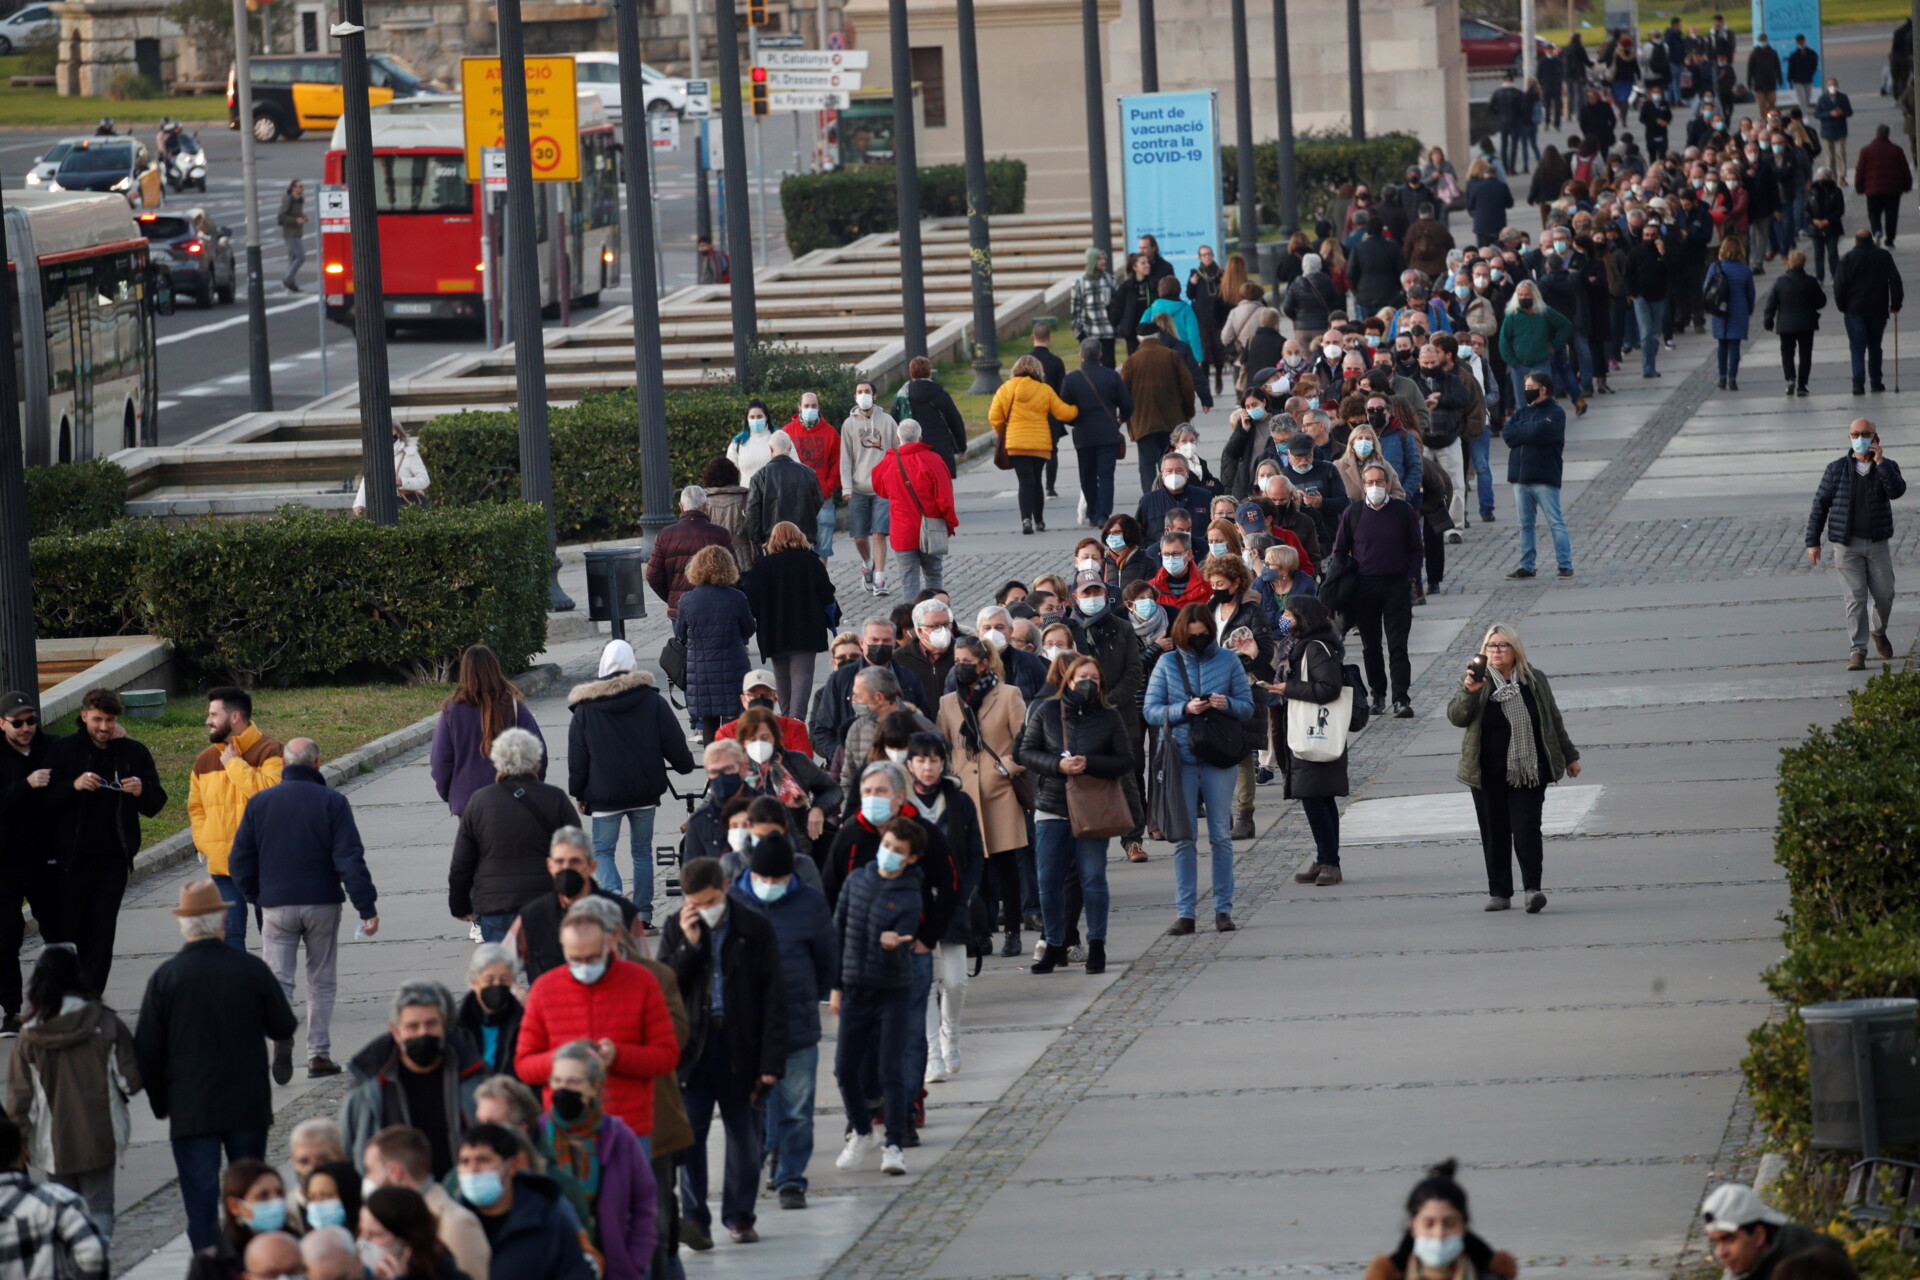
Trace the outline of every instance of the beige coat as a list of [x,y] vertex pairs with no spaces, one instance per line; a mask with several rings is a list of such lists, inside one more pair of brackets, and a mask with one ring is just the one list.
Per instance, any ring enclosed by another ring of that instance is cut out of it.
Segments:
[[[939,705],[938,729],[951,746],[951,769],[978,810],[985,849],[990,854],[1023,848],[1027,843],[1025,815],[1009,781],[1002,775],[989,751],[969,752],[962,731],[962,711],[958,693],[944,694]],[[978,713],[981,740],[997,754],[1011,772],[1021,772],[1013,747],[1025,723],[1026,706],[1019,688],[1003,682],[987,694]]]
[[420,1189],[428,1208],[436,1217],[438,1238],[452,1255],[456,1265],[470,1277],[485,1277],[490,1269],[491,1247],[485,1231],[474,1212],[456,1201],[439,1183],[428,1180]]

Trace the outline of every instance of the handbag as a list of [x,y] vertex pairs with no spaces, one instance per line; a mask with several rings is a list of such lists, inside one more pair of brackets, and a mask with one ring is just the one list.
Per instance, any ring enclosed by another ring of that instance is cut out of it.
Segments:
[[1348,611],[1355,601],[1359,585],[1357,566],[1352,553],[1330,551],[1320,566],[1321,572],[1316,584],[1316,593],[1332,612],[1341,613]]
[[1195,825],[1180,783],[1181,762],[1178,753],[1178,745],[1169,727],[1160,731],[1149,780],[1148,827],[1165,840],[1176,843],[1195,839]]
[[[1248,752],[1247,735],[1243,723],[1221,709],[1210,707],[1189,721],[1188,748],[1201,764],[1219,768],[1236,768]],[[1196,697],[1186,670],[1184,657],[1178,653],[1171,655],[1175,660],[1189,701]]]
[[946,555],[948,548],[950,531],[944,519],[927,515],[907,475],[905,464],[896,462],[900,478],[920,518],[919,541],[918,551],[923,555]]
[[[1289,752],[1296,759],[1312,763],[1326,763],[1339,760],[1346,753],[1351,724],[1351,708],[1355,692],[1345,684],[1344,670],[1341,691],[1331,703],[1320,704],[1289,698],[1287,709],[1287,744]],[[1305,678],[1305,652],[1301,656],[1301,679]],[[1330,657],[1332,652],[1322,642],[1317,642]]]
[[686,642],[676,636],[668,639],[660,653],[658,664],[671,687],[686,690],[688,652]]
[[994,465],[998,470],[1007,471],[1013,469],[1013,461],[1007,450],[1005,433],[996,433],[993,458]]
[[1724,273],[1716,262],[1707,275],[1702,292],[1702,308],[1708,315],[1724,319],[1728,313],[1729,287]]
[[[1118,779],[1098,778],[1083,774],[1065,775],[1063,779],[1071,830],[1076,838],[1106,840],[1126,834],[1133,826],[1131,809]],[[1065,703],[1061,700],[1062,751],[1068,751],[1068,724]]]
[[1034,811],[1036,802],[1035,782],[1030,772],[1023,770],[1017,773],[1012,772],[988,740],[974,710],[962,703],[961,707],[963,715],[973,720],[974,729],[983,749],[992,757],[1001,776],[1007,780],[1017,801],[1023,810],[1030,813]]

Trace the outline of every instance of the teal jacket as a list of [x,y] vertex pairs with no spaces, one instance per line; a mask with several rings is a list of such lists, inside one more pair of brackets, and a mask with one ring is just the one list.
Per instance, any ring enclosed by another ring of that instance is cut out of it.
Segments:
[[1189,351],[1199,360],[1204,352],[1200,328],[1193,308],[1188,301],[1177,299],[1157,299],[1143,314],[1141,323],[1150,323],[1162,314],[1170,316],[1178,337],[1187,344]]
[[1564,315],[1537,300],[1532,313],[1515,310],[1508,313],[1502,321],[1498,339],[1499,351],[1504,362],[1511,368],[1531,368],[1549,363],[1553,352],[1567,345],[1572,335],[1572,324]]
[[[1456,775],[1457,780],[1478,790],[1482,783],[1480,759],[1482,718],[1489,703],[1493,685],[1489,678],[1478,692],[1468,691],[1463,682],[1456,687],[1447,709],[1449,722],[1465,730]],[[1537,715],[1536,734],[1546,754],[1552,783],[1559,781],[1565,773],[1567,765],[1580,759],[1580,753],[1569,737],[1547,678],[1535,668],[1525,680],[1526,687],[1532,692]]]

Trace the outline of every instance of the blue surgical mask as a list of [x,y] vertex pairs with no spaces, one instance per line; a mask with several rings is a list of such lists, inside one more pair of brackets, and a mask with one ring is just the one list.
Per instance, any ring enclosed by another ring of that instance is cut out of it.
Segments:
[[816,408],[802,408],[800,411],[800,416],[803,423],[807,425],[814,425],[819,420],[819,410]]
[[1454,287],[1454,291],[1457,297],[1463,300],[1470,298],[1472,295],[1472,288],[1470,284],[1462,283],[1457,283]]
[[1187,563],[1186,557],[1182,555],[1168,555],[1163,558],[1163,563],[1166,570],[1171,576],[1178,576],[1185,571]]
[[1504,271],[1499,268],[1490,268],[1490,274],[1493,280],[1497,282],[1504,279]]
[[345,1226],[346,1214],[344,1203],[338,1199],[327,1200],[309,1201],[304,1215],[310,1228],[321,1228],[329,1226]]
[[1872,437],[1851,437],[1850,446],[1855,454],[1865,456],[1871,452],[1873,445]]
[[1106,609],[1106,597],[1102,596],[1085,597],[1077,599],[1076,604],[1083,616],[1090,618],[1099,616]]
[[487,1208],[497,1203],[506,1192],[500,1171],[489,1170],[477,1172],[461,1171],[457,1176],[462,1198],[475,1207]]
[[756,898],[764,903],[772,903],[784,897],[788,890],[788,882],[784,880],[770,883],[753,877],[751,880],[752,890]]
[[1455,1234],[1439,1238],[1417,1237],[1413,1240],[1414,1253],[1423,1265],[1436,1269],[1451,1265],[1460,1255],[1464,1247],[1464,1234]]
[[889,798],[880,796],[862,796],[861,801],[861,814],[871,824],[877,825],[890,820],[894,812],[893,803]]
[[748,418],[748,427],[750,431],[758,433],[767,431],[767,421],[763,418]]
[[877,851],[876,862],[880,870],[887,875],[894,875],[903,870],[907,864],[906,856],[888,848],[882,847]]
[[1108,548],[1114,551],[1119,551],[1125,548],[1126,540],[1123,535],[1117,533],[1106,535],[1105,542]]
[[1375,449],[1372,440],[1362,439],[1354,442],[1354,449],[1357,455],[1363,458],[1370,456]]
[[1225,556],[1229,554],[1230,550],[1229,544],[1222,542],[1210,542],[1208,546],[1210,556]]
[[1142,596],[1133,603],[1133,611],[1138,618],[1143,621],[1150,621],[1159,607],[1156,600],[1150,596]]
[[1264,406],[1259,405],[1255,405],[1248,408],[1246,411],[1249,418],[1254,421],[1259,421],[1265,418],[1267,412]]
[[271,1199],[262,1201],[250,1202],[248,1206],[249,1213],[248,1226],[255,1233],[269,1232],[282,1230],[286,1223],[286,1204],[284,1199]]
[[590,963],[577,963],[569,962],[567,967],[572,977],[581,984],[590,986],[596,984],[606,974],[608,967],[608,960],[604,958]]

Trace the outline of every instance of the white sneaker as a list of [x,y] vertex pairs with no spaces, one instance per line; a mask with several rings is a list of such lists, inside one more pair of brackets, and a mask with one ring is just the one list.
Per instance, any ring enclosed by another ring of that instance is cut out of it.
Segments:
[[893,588],[887,585],[885,572],[881,570],[876,570],[873,576],[871,589],[876,596],[887,596],[893,594]]
[[903,1153],[899,1146],[889,1145],[883,1149],[881,1165],[882,1172],[890,1176],[903,1176],[907,1171]]
[[874,578],[873,569],[870,561],[862,561],[861,575],[863,588],[870,593],[873,591]]
[[476,920],[470,924],[468,935],[469,940],[477,945],[484,941],[480,925]]
[[958,1077],[961,1072],[962,1058],[957,1049],[945,1055],[945,1067],[948,1080]]
[[1459,529],[1448,530],[1445,535],[1445,542],[1450,545],[1460,545],[1463,541],[1463,535]]
[[924,1083],[929,1085],[946,1082],[948,1076],[948,1072],[943,1062],[930,1056],[924,1077]]
[[843,1152],[835,1160],[836,1168],[848,1172],[856,1168],[864,1156],[879,1145],[880,1135],[877,1131],[870,1130],[867,1134],[849,1133]]

